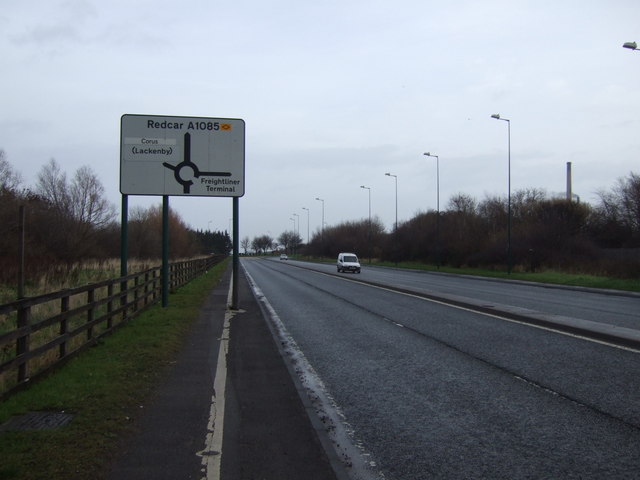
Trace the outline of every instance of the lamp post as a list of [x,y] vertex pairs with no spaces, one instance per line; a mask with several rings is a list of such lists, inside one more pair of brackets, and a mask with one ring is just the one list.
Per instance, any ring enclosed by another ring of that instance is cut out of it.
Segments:
[[637,46],[637,44],[634,40],[634,42],[626,42],[623,44],[623,48],[625,48],[633,50],[640,50]]
[[492,114],[491,118],[499,120],[506,121],[508,126],[508,217],[507,250],[507,273],[510,274],[512,266],[512,261],[511,254],[512,256],[511,243],[511,174],[510,143],[510,120],[505,118],[501,118],[500,114]]
[[440,263],[440,201],[440,193],[439,170],[439,156],[427,152],[423,155],[436,158],[437,174],[437,207],[436,230],[436,245],[437,253],[436,251],[437,268],[439,271]]
[[[289,244],[289,254],[293,255],[295,252],[292,241],[290,241]],[[295,223],[295,219],[291,217],[290,218],[290,219],[293,223],[293,233],[295,233],[296,224]],[[285,250],[286,252],[286,248],[285,246]]]
[[395,181],[395,224],[394,228],[395,234],[395,250],[394,254],[396,266],[397,266],[398,260],[398,211],[397,188],[397,176],[387,172],[385,175],[387,176],[394,177]]
[[316,197],[316,200],[322,202],[322,216],[321,233],[321,237],[322,249],[324,249],[324,226],[325,222],[324,215],[324,199],[323,199]]
[[302,209],[307,211],[307,245],[308,245],[310,240],[309,233],[309,209],[306,207],[302,207]]
[[390,173],[385,173],[386,176],[394,177],[395,181],[395,223],[394,228],[397,232],[398,222],[398,215],[397,188],[397,175],[394,175]]
[[363,185],[361,185],[360,188],[368,190],[368,209],[369,213],[368,228],[368,247],[369,265],[371,262],[371,188]]
[[291,214],[295,217],[297,217],[297,226],[296,233],[299,237],[299,214],[295,213]]

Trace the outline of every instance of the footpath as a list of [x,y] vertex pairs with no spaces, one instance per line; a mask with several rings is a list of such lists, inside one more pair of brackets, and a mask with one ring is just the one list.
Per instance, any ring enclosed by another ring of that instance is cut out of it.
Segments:
[[[315,429],[257,302],[241,269],[239,273],[238,308],[230,320],[228,345],[224,424],[221,452],[204,453],[207,434],[211,434],[210,421],[212,399],[216,397],[214,386],[231,276],[230,267],[220,283],[209,295],[179,357],[163,383],[155,393],[150,405],[141,406],[143,412],[138,422],[138,433],[124,441],[106,476],[110,480],[154,479],[259,480],[283,480],[287,479],[330,480],[347,478],[337,459],[325,451],[320,438],[323,434]],[[221,455],[219,472],[204,467],[209,455]]]

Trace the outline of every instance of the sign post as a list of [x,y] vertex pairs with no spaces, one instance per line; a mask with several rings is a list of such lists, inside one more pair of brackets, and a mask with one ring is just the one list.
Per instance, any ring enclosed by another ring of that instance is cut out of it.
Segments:
[[[233,197],[234,202],[233,287],[233,304],[237,303],[238,250],[237,246],[238,228],[238,198],[245,194],[245,124],[243,119],[141,115],[125,114],[121,118],[120,189],[124,199],[128,195],[157,195],[163,197],[163,206],[168,212],[168,196],[220,197]],[[126,234],[122,235],[121,270],[126,271]],[[168,214],[163,216],[163,246],[168,243]],[[168,275],[168,255],[163,255],[163,277]],[[163,290],[168,290],[168,278],[163,280]],[[163,307],[166,302],[168,292],[163,291]],[[123,210],[127,204],[123,199]],[[123,232],[127,231],[123,224]]]

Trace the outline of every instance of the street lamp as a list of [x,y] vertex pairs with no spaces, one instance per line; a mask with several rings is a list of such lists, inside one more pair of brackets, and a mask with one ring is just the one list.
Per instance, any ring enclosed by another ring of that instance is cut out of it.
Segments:
[[363,185],[361,185],[360,188],[369,190],[368,191],[369,216],[368,227],[368,249],[369,263],[371,263],[371,188]]
[[632,50],[640,50],[637,46],[637,44],[634,40],[634,42],[626,42],[623,44],[623,48],[631,49]]
[[324,199],[323,199],[316,197],[315,200],[322,202],[322,216],[321,235],[321,242],[323,245],[324,248],[324,226],[325,222],[324,215]]
[[397,175],[394,175],[390,173],[385,173],[386,176],[394,177],[395,181],[395,224],[394,228],[397,232],[398,222],[398,214],[397,187]]
[[440,198],[439,165],[439,156],[427,152],[423,155],[436,158],[437,174],[437,210],[436,231],[437,265],[438,270],[440,266]]
[[398,208],[397,185],[397,176],[390,173],[385,173],[386,176],[394,177],[395,181],[395,228],[394,226],[395,234],[395,250],[394,254],[396,266],[398,262]]
[[307,211],[307,245],[308,245],[310,240],[309,233],[309,209],[305,207],[302,207],[302,209]]
[[291,214],[296,217],[297,217],[297,228],[296,232],[299,237],[299,214],[295,213]]
[[510,120],[505,118],[501,118],[500,114],[492,114],[491,118],[499,120],[506,121],[508,125],[508,227],[507,260],[507,264],[508,274],[512,273],[511,272],[512,263],[511,253],[512,255],[511,244],[511,174],[510,143]]

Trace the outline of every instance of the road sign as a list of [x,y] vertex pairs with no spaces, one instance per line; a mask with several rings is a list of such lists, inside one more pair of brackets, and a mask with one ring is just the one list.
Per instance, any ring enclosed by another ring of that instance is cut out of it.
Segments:
[[244,195],[245,123],[240,119],[138,115],[126,115],[121,116],[121,141],[120,190],[122,194],[141,195],[168,195],[191,196],[240,197]]

